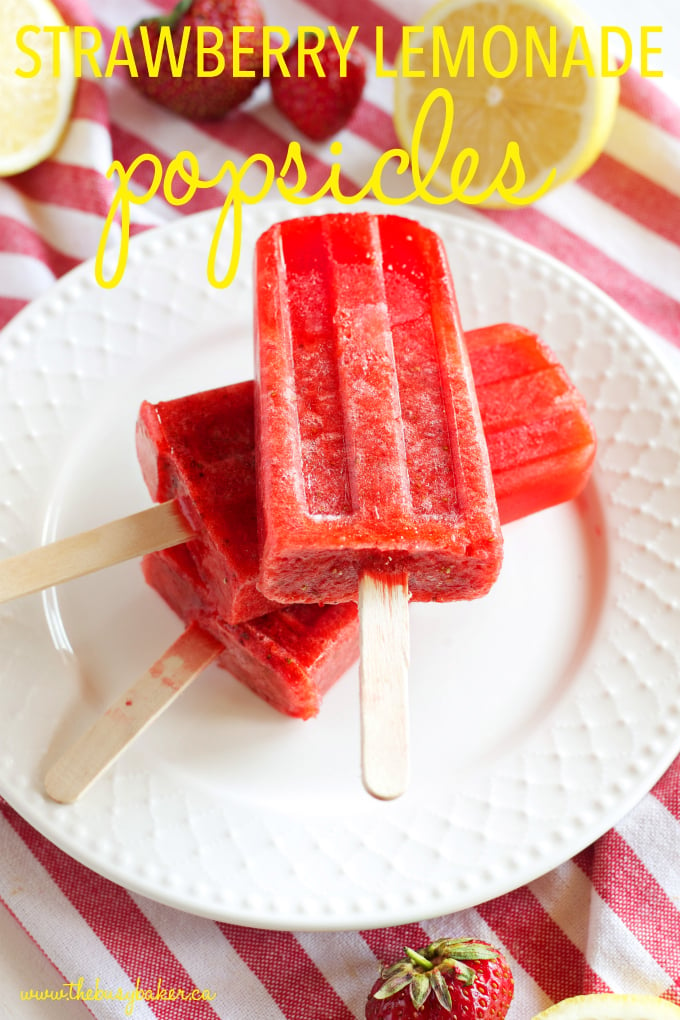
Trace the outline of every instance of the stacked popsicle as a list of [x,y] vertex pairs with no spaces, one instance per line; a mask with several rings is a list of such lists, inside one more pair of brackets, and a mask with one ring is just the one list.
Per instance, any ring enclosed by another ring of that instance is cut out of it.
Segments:
[[[389,773],[404,750],[406,719],[392,713],[404,699],[408,652],[405,610],[409,599],[445,601],[483,596],[497,579],[502,557],[501,524],[573,497],[585,486],[595,453],[595,438],[583,401],[550,351],[529,331],[505,324],[463,335],[446,254],[438,237],[411,219],[356,213],[302,218],[275,225],[259,239],[256,251],[256,380],[141,408],[137,431],[138,455],[148,489],[177,529],[171,541],[150,541],[143,565],[146,577],[202,642],[200,664],[216,659],[278,710],[304,719],[317,714],[323,695],[361,651],[362,703],[370,706],[364,717],[364,781],[376,796],[392,796],[402,791],[406,778]],[[396,737],[389,763],[367,760],[366,751]],[[73,775],[77,755],[51,777]]]
[[[352,649],[351,659],[358,655],[357,604],[280,606],[255,600],[259,567],[254,426],[254,384],[249,381],[155,404],[143,403],[137,425],[137,448],[142,472],[152,498],[159,502],[176,499],[186,517],[200,515],[202,526],[186,544],[147,555],[142,562],[146,578],[186,623],[199,622],[224,644],[223,664],[277,709],[295,717],[308,718],[318,714],[323,693],[341,673],[325,670],[326,662],[334,660],[334,645]],[[575,497],[585,485],[595,452],[595,440],[584,402],[558,361],[533,332],[504,323],[465,334],[492,471],[500,520],[503,524]]]

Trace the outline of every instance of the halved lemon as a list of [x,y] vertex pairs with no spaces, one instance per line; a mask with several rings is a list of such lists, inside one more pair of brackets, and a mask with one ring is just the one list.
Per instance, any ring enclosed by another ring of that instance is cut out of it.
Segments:
[[[583,173],[602,151],[613,125],[619,97],[619,83],[614,67],[603,67],[601,32],[588,16],[565,0],[442,0],[425,15],[401,49],[396,61],[394,124],[402,146],[410,152],[416,128],[419,143],[412,155],[423,176],[430,174],[432,187],[445,195],[452,191],[452,169],[455,183],[465,182],[466,200],[479,205],[513,205],[533,200],[540,188],[548,189]],[[503,166],[505,188],[514,191],[508,201],[494,185]]]
[[[76,83],[72,45],[67,32],[50,30],[63,28],[65,22],[50,0],[3,0],[0,4],[0,176],[13,175],[36,165],[52,153],[59,143],[69,118]],[[40,31],[28,31],[27,26],[34,27]]]
[[680,1020],[680,1006],[662,998],[650,995],[644,995],[605,993],[599,993],[572,997],[563,1000],[536,1015],[532,1020]]

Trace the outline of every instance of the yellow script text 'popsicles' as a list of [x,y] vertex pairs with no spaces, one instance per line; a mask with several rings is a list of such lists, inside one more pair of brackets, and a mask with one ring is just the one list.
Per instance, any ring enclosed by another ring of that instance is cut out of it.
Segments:
[[[306,206],[328,195],[344,205],[352,205],[371,195],[388,206],[402,206],[418,198],[432,205],[445,205],[455,201],[470,205],[480,204],[496,193],[511,205],[528,205],[544,194],[551,186],[556,171],[551,171],[535,193],[527,196],[518,195],[526,180],[518,143],[508,141],[503,162],[491,184],[482,191],[469,195],[479,164],[479,154],[471,146],[460,151],[450,170],[451,191],[447,194],[433,194],[428,190],[451,138],[454,120],[454,101],[447,89],[434,89],[424,101],[415,124],[410,152],[396,147],[385,151],[376,162],[367,184],[352,194],[346,194],[341,187],[342,166],[335,160],[324,184],[314,193],[302,194],[308,180],[300,144],[290,141],[284,163],[278,174],[271,157],[261,153],[252,155],[239,167],[227,159],[215,177],[202,180],[197,156],[186,150],[177,154],[164,171],[161,160],[153,154],[141,154],[126,168],[116,159],[107,172],[108,177],[118,176],[119,181],[103,230],[95,262],[95,278],[103,288],[113,288],[123,279],[128,253],[131,205],[144,205],[161,189],[166,202],[176,206],[187,205],[198,191],[216,187],[223,181],[227,182],[226,194],[211,243],[207,266],[208,281],[216,288],[226,288],[233,282],[238,268],[241,247],[243,206],[255,204],[264,198],[275,184],[282,197],[294,205]],[[418,154],[428,116],[434,104],[443,103],[441,142],[426,175],[420,173]],[[398,176],[410,173],[414,188],[410,193],[396,197],[385,194],[382,177],[390,164]],[[225,275],[217,279],[216,264],[222,233],[231,210],[233,219],[231,256]],[[110,275],[106,275],[104,263],[112,226],[119,221],[121,230],[117,262]],[[244,179],[251,168],[258,168],[265,176],[252,193],[245,190]],[[137,195],[131,188],[132,179],[140,168],[143,176],[153,172],[148,188]],[[336,157],[342,153],[342,143],[332,142],[329,152]],[[509,171],[514,171],[514,183],[506,186],[505,179]],[[179,196],[173,191],[178,180],[183,189]],[[288,179],[294,173],[296,177],[291,184]]]

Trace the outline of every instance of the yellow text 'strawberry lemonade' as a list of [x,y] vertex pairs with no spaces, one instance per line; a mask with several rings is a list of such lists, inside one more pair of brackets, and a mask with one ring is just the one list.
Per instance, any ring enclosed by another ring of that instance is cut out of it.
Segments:
[[[425,14],[422,34],[411,37],[408,64],[402,51],[395,64],[402,69],[395,81],[394,124],[401,143],[411,144],[416,131],[419,143],[412,146],[422,174],[446,198],[455,188],[457,200],[473,204],[522,205],[551,188],[583,173],[601,153],[611,130],[618,102],[620,66],[608,61],[608,37],[570,3],[541,0],[445,0]],[[421,110],[426,103],[430,110],[424,123]]]
[[[246,100],[274,106],[291,132],[283,158],[254,152],[240,166],[228,159],[217,171],[206,175],[192,151],[182,150],[165,166],[153,153],[141,153],[127,166],[115,159],[107,171],[115,186],[95,262],[95,278],[102,287],[115,287],[124,277],[132,206],[146,203],[160,192],[171,205],[187,206],[199,191],[219,187],[224,202],[207,258],[207,276],[212,287],[228,288],[238,268],[244,206],[256,204],[273,191],[290,204],[308,206],[326,195],[349,207],[370,196],[389,206],[402,206],[417,200],[433,205],[459,204],[521,207],[534,202],[552,188],[582,174],[603,150],[616,113],[620,79],[635,58],[644,77],[662,75],[660,26],[642,26],[636,40],[615,25],[599,29],[568,0],[446,0],[431,9],[418,25],[401,25],[401,46],[392,64],[386,59],[386,27],[298,25],[294,30],[268,23],[257,0],[182,0],[170,13],[130,26],[118,26],[106,42],[96,26],[47,24],[32,6],[45,0],[14,0],[21,24],[8,26],[14,36],[15,78],[23,85],[34,85],[50,72],[42,53],[50,50],[56,80],[127,73],[133,87],[192,120],[226,117]],[[394,81],[393,117],[399,144],[379,154],[363,181],[348,189],[340,130],[351,118],[363,90],[365,53],[375,56],[365,74]],[[311,190],[304,146],[308,138],[328,141],[328,178]],[[225,274],[217,278],[215,267],[225,225],[229,224],[231,254]],[[114,223],[119,260],[105,269],[103,261]],[[614,40],[624,45],[623,61],[613,59]],[[72,64],[59,56],[68,42]]]
[[72,106],[75,84],[72,48],[65,33],[36,36],[37,53],[40,58],[39,69],[29,79],[15,73],[16,59],[15,39],[26,24],[48,25],[66,30],[63,20],[49,0],[15,0],[0,4],[0,177],[17,174],[37,164],[49,156],[57,146],[67,125]]

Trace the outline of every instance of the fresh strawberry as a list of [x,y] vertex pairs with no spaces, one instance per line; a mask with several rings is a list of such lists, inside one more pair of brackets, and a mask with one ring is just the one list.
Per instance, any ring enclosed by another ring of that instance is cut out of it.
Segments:
[[370,991],[365,1012],[366,1020],[504,1020],[514,993],[513,978],[506,960],[499,950],[482,941],[462,938],[440,939],[417,951],[406,948],[406,956],[390,966],[382,968],[381,976]]
[[304,75],[298,76],[297,44],[293,44],[283,57],[290,76],[285,76],[281,67],[277,64],[270,75],[273,99],[276,106],[301,132],[311,139],[319,141],[330,137],[341,129],[348,122],[361,98],[366,79],[366,64],[362,55],[351,46],[347,56],[346,73],[341,74],[342,67],[339,53],[331,40],[327,36],[324,45],[318,54],[319,62],[324,73],[322,77],[309,54],[305,54]]
[[[143,93],[160,104],[187,118],[199,120],[220,118],[249,97],[263,76],[262,31],[265,18],[256,0],[182,0],[167,14],[142,20],[132,32],[131,42],[139,77],[130,79]],[[190,33],[181,75],[174,74],[166,46],[163,50],[157,77],[149,73],[140,29],[142,25],[148,28],[150,54],[155,58],[162,27],[169,26],[174,53],[179,57],[184,29],[189,27]],[[206,73],[219,67],[217,56],[208,50],[217,40],[213,32],[206,33],[202,69],[199,60],[197,29],[200,25],[220,30],[224,35],[220,49],[225,61],[224,68],[219,75],[209,77]],[[234,26],[252,26],[256,31],[242,34],[238,77],[233,74],[233,31]],[[243,71],[254,71],[254,77],[243,76]]]

